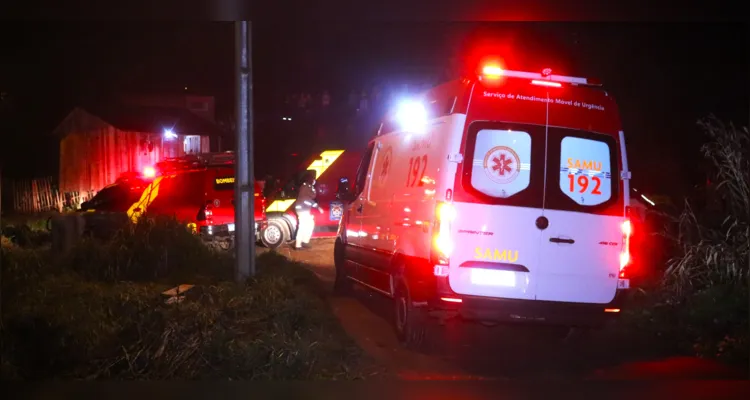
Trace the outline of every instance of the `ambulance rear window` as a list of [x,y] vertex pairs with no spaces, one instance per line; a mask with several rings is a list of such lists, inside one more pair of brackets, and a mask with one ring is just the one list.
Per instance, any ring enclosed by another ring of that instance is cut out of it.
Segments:
[[541,207],[543,200],[544,174],[544,128],[534,125],[510,123],[475,122],[470,125],[465,148],[465,162],[463,170],[462,188],[474,198],[469,201],[479,201],[483,203],[531,207]]
[[617,155],[617,144],[613,136],[562,128],[551,128],[549,132],[549,162],[550,170],[548,174],[548,187],[545,208],[592,213],[607,212],[611,205],[619,201],[619,187]]
[[604,142],[576,137],[568,136],[561,140],[561,164],[559,183],[561,191],[579,205],[592,206],[601,204],[610,199],[612,194],[611,181],[611,168],[608,145]]
[[477,133],[472,165],[471,184],[477,190],[492,197],[508,198],[528,188],[530,180],[531,162],[531,137],[528,132],[517,130],[506,130],[484,129]]

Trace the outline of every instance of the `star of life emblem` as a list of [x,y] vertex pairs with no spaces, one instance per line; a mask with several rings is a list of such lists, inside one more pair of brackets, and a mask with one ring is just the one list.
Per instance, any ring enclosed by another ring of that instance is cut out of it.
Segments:
[[496,146],[488,151],[485,156],[483,164],[485,172],[489,179],[498,184],[507,184],[513,182],[519,175],[521,167],[521,162],[517,153],[512,149],[506,146]]

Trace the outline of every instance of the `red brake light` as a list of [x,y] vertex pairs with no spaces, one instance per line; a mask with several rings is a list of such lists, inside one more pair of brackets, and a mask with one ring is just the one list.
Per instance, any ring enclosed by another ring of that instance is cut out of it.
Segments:
[[[438,202],[435,211],[435,219],[433,229],[433,237],[431,249],[431,260],[433,265],[447,266],[449,263],[449,258],[453,249],[453,241],[450,233],[451,223],[456,217],[456,212],[452,203],[442,202]],[[435,269],[434,273],[438,276],[447,276],[447,267],[445,268]]]
[[557,82],[548,81],[540,80],[532,80],[531,83],[535,85],[551,87],[561,87],[562,85],[561,83]]
[[625,220],[622,224],[622,229],[623,235],[627,236],[629,238],[632,234],[632,224],[630,220],[628,219],[629,220]]
[[623,245],[622,250],[620,256],[620,278],[626,278],[626,268],[631,264],[632,260],[630,250],[630,241],[633,231],[632,223],[628,218],[622,222],[621,228],[623,237]]

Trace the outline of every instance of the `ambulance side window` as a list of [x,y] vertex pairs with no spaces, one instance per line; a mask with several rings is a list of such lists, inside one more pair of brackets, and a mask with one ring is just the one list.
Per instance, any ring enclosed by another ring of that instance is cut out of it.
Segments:
[[370,144],[363,157],[361,161],[357,171],[354,192],[357,197],[361,194],[365,186],[369,167],[373,152],[374,144]]

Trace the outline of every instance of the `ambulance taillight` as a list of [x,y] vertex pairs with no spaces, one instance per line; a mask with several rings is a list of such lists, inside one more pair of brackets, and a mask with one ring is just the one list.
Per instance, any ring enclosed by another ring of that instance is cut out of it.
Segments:
[[445,202],[438,202],[436,207],[434,227],[433,228],[433,237],[431,247],[431,262],[434,267],[434,275],[439,276],[448,276],[448,269],[449,259],[454,247],[453,239],[451,236],[451,225],[456,217],[456,211],[453,204]]
[[623,241],[621,254],[620,255],[620,268],[619,279],[625,279],[629,277],[627,271],[630,266],[632,262],[632,258],[630,249],[630,245],[631,237],[633,233],[633,228],[631,220],[629,218],[624,220],[621,226],[622,234],[622,241]]

